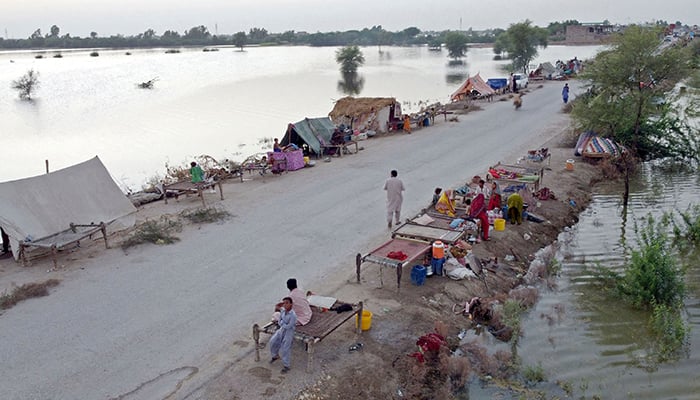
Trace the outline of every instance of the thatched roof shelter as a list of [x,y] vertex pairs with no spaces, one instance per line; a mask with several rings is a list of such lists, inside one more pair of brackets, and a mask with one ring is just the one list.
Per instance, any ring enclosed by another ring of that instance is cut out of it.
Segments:
[[337,100],[334,107],[329,115],[333,121],[337,121],[346,116],[357,118],[374,111],[380,110],[393,104],[398,104],[395,98],[380,97],[372,98],[354,98],[349,96]]

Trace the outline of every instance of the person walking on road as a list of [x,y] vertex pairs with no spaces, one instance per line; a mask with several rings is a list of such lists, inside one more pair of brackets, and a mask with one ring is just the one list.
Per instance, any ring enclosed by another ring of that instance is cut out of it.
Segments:
[[568,103],[569,95],[569,88],[568,83],[566,83],[563,88],[562,91],[562,97],[564,104],[566,104]]
[[394,219],[396,225],[400,225],[400,215],[403,198],[402,192],[405,190],[403,183],[398,177],[398,173],[396,170],[392,170],[389,178],[385,181],[384,189],[387,193],[387,225],[390,230],[392,226],[392,219]]

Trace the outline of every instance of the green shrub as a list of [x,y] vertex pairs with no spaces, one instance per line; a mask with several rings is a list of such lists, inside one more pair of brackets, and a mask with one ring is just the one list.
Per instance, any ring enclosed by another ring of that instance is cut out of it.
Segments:
[[209,207],[205,208],[200,208],[193,210],[186,210],[181,213],[181,216],[186,219],[193,223],[210,223],[220,221],[228,218],[232,215],[227,211],[217,207]]
[[172,244],[180,239],[173,234],[182,230],[182,224],[179,220],[171,218],[167,216],[163,216],[158,220],[148,220],[137,226],[133,234],[126,240],[122,244],[122,249],[126,249],[130,247],[145,243],[162,244]]
[[690,332],[688,327],[682,317],[680,310],[671,308],[666,305],[658,304],[660,305],[654,305],[652,315],[650,319],[650,327],[655,339],[654,343],[655,349],[654,353],[658,362],[662,362],[677,359],[689,350],[689,344],[688,337]]
[[546,377],[543,369],[540,363],[536,366],[524,366],[522,373],[523,377],[528,384],[533,384],[546,381]]
[[700,240],[700,205],[689,205],[685,212],[678,212],[681,221],[677,221],[676,218],[671,218],[673,227],[674,241],[674,245],[682,251],[686,251],[696,247]]
[[637,234],[639,243],[639,249],[631,251],[631,260],[625,265],[623,274],[617,286],[619,293],[637,307],[650,309],[655,305],[665,305],[673,309],[681,307],[686,291],[684,280],[684,272],[679,266],[668,239],[668,223],[666,219],[656,222],[652,216],[648,215],[641,229],[635,224],[635,230]]

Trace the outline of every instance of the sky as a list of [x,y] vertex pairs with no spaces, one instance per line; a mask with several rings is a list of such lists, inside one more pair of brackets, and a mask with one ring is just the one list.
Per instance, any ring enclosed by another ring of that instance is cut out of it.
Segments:
[[507,28],[511,24],[529,19],[536,25],[545,27],[551,22],[573,19],[583,22],[601,22],[606,19],[611,22],[625,24],[661,20],[672,22],[679,20],[687,25],[700,24],[700,7],[697,0],[595,0],[573,1],[531,0],[497,0],[483,1],[459,0],[197,0],[0,0],[0,35],[4,38],[27,38],[38,28],[45,35],[54,24],[60,28],[60,35],[87,37],[94,31],[101,37],[119,34],[133,36],[153,28],[158,36],[168,29],[182,33],[193,27],[203,25],[212,33],[231,34],[257,27],[272,33],[280,33],[288,30],[314,32],[343,31],[380,25],[388,31],[399,31],[409,27],[416,27],[423,31],[435,31],[467,29]]

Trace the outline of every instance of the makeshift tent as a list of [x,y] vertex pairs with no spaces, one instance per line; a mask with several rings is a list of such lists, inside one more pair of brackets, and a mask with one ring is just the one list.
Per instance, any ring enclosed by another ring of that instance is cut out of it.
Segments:
[[328,145],[331,141],[331,137],[336,127],[328,117],[321,117],[319,118],[306,118],[296,123],[289,124],[285,135],[280,142],[280,146],[285,146],[290,144],[294,144],[301,148],[303,144],[307,144],[310,150],[316,154],[320,154],[321,148],[321,140]]
[[480,97],[487,96],[495,94],[495,91],[481,78],[479,74],[468,78],[451,96],[451,101],[459,101],[476,95]]
[[19,180],[0,183],[0,224],[9,236],[12,249],[15,259],[19,258],[19,241],[40,243],[42,239],[50,237],[60,241],[60,233],[70,230],[72,224],[98,224],[102,222],[109,225],[110,232],[134,226],[136,209],[116,184],[99,158],[96,157],[82,163],[43,175]]
[[344,124],[361,132],[369,130],[376,132],[385,132],[398,124],[402,124],[402,116],[401,107],[395,98],[354,98],[349,96],[337,100],[329,116],[336,125]]
[[535,77],[540,77],[544,79],[553,79],[557,76],[560,75],[555,67],[550,62],[541,63],[531,74]]

